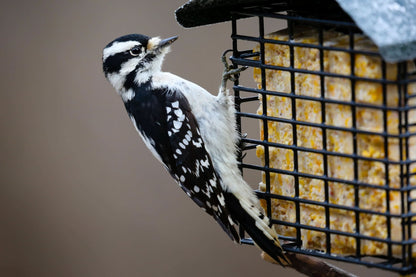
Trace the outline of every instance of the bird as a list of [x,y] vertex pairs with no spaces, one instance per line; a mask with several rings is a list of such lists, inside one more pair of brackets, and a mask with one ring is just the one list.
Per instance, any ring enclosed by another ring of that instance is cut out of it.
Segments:
[[115,39],[104,47],[102,58],[104,75],[120,96],[130,119],[145,144],[156,158],[160,161],[186,194],[201,208],[215,219],[233,241],[241,244],[241,238],[238,230],[240,225],[249,234],[255,244],[280,264],[285,265],[290,264],[280,243],[276,232],[270,225],[270,221],[260,206],[258,197],[242,177],[237,157],[239,149],[240,136],[236,126],[236,112],[233,99],[225,85],[226,81],[236,74],[239,69],[225,70],[222,84],[216,96],[194,83],[168,72],[161,71],[165,56],[170,50],[172,44],[179,37],[175,36],[164,39],[138,34],[128,34]]

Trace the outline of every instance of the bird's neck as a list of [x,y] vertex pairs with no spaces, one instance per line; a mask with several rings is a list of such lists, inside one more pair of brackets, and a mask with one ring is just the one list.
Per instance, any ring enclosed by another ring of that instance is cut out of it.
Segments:
[[134,98],[136,94],[144,90],[149,90],[150,84],[154,75],[158,75],[156,74],[161,72],[155,73],[151,71],[148,70],[144,71],[133,72],[126,76],[124,83],[120,90],[118,90],[119,95],[121,96],[124,103],[128,102]]
[[159,72],[160,72],[160,68],[158,69],[156,69],[152,67],[152,68],[142,70],[138,70],[135,74],[134,81],[135,85],[139,86],[148,82],[149,82],[152,77],[153,76]]
[[134,80],[137,85],[143,84],[148,82],[152,77],[162,72],[161,71],[161,70],[164,58],[166,53],[164,52],[159,55],[153,58],[150,66],[146,66],[142,68],[140,68],[135,72],[135,76]]

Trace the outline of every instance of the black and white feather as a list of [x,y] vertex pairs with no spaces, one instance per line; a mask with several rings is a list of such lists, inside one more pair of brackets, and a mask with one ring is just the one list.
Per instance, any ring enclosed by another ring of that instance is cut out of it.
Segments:
[[158,160],[162,162],[169,172],[189,197],[217,221],[231,239],[241,242],[237,226],[241,224],[257,245],[282,265],[287,262],[274,229],[269,227],[269,220],[263,213],[259,205],[259,201],[252,190],[243,179],[238,168],[237,155],[237,144],[239,139],[235,124],[235,113],[234,104],[226,89],[222,87],[218,96],[214,96],[199,86],[170,73],[161,71],[162,63],[171,43],[175,41],[176,37],[162,40],[157,37],[149,37],[142,35],[134,34],[121,37],[109,43],[103,50],[103,68],[105,75],[121,97],[130,118],[144,142]]

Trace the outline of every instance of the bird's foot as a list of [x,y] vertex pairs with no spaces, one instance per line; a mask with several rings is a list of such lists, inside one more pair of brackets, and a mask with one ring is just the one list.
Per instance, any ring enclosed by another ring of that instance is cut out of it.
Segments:
[[242,140],[246,138],[247,138],[248,134],[246,133],[240,133],[239,139],[237,143],[237,157],[238,157],[242,160],[244,159],[247,153],[243,152],[246,150],[247,143]]
[[240,73],[248,68],[247,66],[236,68],[235,65],[231,64],[228,63],[226,55],[230,50],[228,50],[223,53],[221,60],[224,66],[224,69],[222,77],[221,91],[225,92],[226,90],[226,85],[227,81],[232,81],[232,82],[236,81],[239,77]]

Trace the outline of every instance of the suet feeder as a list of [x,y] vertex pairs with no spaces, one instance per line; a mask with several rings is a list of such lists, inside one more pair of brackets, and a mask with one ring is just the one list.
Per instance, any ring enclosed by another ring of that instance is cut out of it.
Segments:
[[[232,61],[235,66],[249,66],[254,74],[249,81],[241,78],[234,83],[235,101],[237,108],[237,118],[241,133],[246,133],[243,152],[255,153],[256,159],[241,159],[241,170],[260,172],[258,195],[273,225],[286,243],[283,248],[287,251],[380,268],[405,274],[416,272],[416,65],[416,1],[304,0],[281,1],[217,0],[207,1],[193,0],[176,10],[177,21],[186,28],[231,20]],[[245,18],[251,18],[258,31],[255,35],[246,34],[240,23]],[[256,133],[245,130],[246,122],[255,122],[261,125]],[[256,111],[246,111],[246,106],[255,103]],[[248,236],[243,242],[252,243]]]

